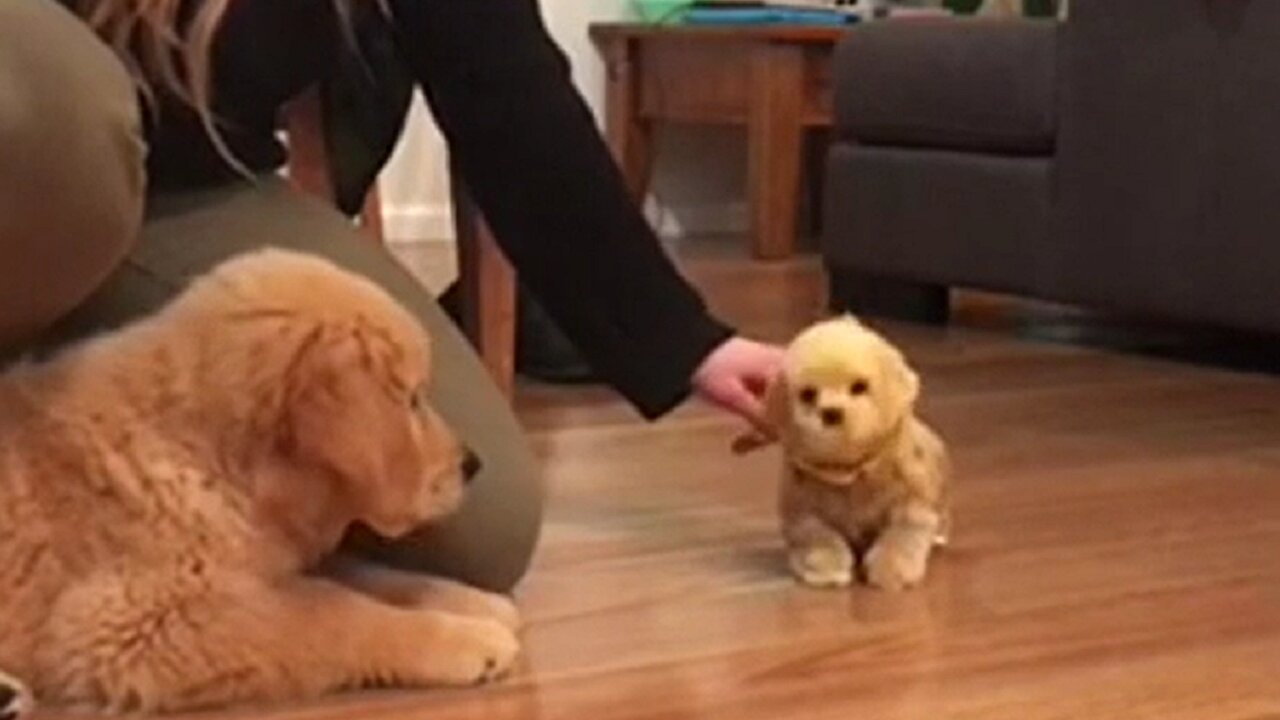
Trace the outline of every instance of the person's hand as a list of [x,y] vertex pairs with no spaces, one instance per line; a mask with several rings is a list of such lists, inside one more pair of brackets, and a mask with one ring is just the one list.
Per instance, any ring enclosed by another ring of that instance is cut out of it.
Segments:
[[783,348],[736,337],[723,343],[709,355],[695,373],[692,380],[694,390],[701,398],[748,421],[758,430],[771,435],[765,419],[763,396],[768,386],[782,369]]

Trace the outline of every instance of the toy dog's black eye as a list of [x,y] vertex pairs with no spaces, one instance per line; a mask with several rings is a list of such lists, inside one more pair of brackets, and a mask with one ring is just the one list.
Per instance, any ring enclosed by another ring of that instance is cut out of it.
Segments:
[[858,380],[851,384],[849,391],[851,395],[858,396],[866,394],[869,389],[869,384],[864,380]]
[[811,387],[807,387],[802,389],[799,394],[799,398],[802,403],[806,405],[814,405],[817,401],[817,396],[818,394],[816,389]]

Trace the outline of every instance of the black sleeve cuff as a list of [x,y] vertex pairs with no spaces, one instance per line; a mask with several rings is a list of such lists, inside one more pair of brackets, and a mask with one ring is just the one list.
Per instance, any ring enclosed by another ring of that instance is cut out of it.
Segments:
[[661,357],[637,356],[626,372],[616,376],[612,384],[646,420],[653,421],[665,416],[688,399],[692,391],[691,379],[708,355],[735,334],[732,329],[703,314],[678,329],[670,327],[657,347]]

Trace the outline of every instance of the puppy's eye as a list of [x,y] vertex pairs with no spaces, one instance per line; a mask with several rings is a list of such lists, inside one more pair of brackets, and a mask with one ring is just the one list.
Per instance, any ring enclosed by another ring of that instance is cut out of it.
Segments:
[[801,390],[799,394],[799,398],[802,403],[806,405],[813,405],[817,402],[818,396],[817,389],[810,387],[806,387]]
[[851,384],[849,391],[851,395],[858,396],[866,394],[869,389],[869,384],[864,380],[858,380]]
[[409,404],[411,409],[416,412],[420,410],[424,403],[424,399],[425,391],[420,388],[414,390],[409,397]]

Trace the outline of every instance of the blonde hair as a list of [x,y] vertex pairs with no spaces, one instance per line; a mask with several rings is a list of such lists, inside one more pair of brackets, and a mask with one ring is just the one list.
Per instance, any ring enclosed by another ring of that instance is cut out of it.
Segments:
[[[87,22],[117,53],[127,66],[145,97],[154,105],[157,91],[172,93],[196,112],[216,149],[226,160],[243,173],[249,173],[234,157],[220,135],[213,109],[213,83],[212,50],[217,33],[233,0],[77,0],[79,13]],[[350,24],[350,9],[346,0],[334,0],[348,40],[354,42]],[[189,11],[194,2],[194,12]]]

